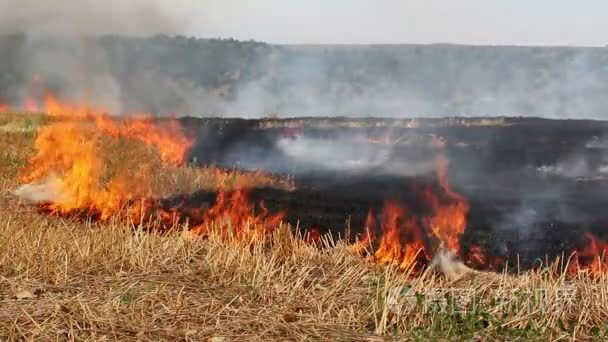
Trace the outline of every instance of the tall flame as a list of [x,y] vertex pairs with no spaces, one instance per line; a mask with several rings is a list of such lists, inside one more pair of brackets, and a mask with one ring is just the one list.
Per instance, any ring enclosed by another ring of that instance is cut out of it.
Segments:
[[442,202],[435,193],[427,190],[425,193],[426,202],[433,208],[434,214],[426,219],[426,223],[433,235],[445,244],[446,247],[453,252],[458,253],[460,248],[459,239],[466,227],[466,216],[469,210],[469,205],[466,199],[452,190],[448,179],[447,170],[447,164],[445,159],[439,159],[437,172],[438,174],[438,180],[441,188],[447,198],[447,202]]

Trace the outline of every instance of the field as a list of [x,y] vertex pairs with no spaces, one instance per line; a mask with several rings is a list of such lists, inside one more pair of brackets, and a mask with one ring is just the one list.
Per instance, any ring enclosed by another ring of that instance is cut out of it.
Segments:
[[[363,256],[346,243],[326,237],[317,243],[310,243],[292,227],[283,224],[267,241],[251,243],[212,234],[204,239],[194,237],[179,226],[161,233],[145,231],[140,225],[115,218],[103,223],[75,218],[49,216],[15,198],[10,192],[21,184],[20,175],[34,151],[33,145],[38,127],[50,119],[40,115],[0,113],[0,296],[0,340],[192,340],[215,341],[250,340],[350,340],[373,341],[397,339],[542,340],[607,339],[608,277],[604,274],[563,274],[559,263],[535,270],[513,274],[469,271],[457,274],[447,274],[430,269],[421,274],[414,274],[376,263],[372,258]],[[261,174],[185,166],[150,171],[158,194],[182,193],[219,186],[229,188],[244,182],[256,186],[291,187],[289,179],[278,179]],[[124,145],[115,167],[121,167],[147,157],[136,145]]]

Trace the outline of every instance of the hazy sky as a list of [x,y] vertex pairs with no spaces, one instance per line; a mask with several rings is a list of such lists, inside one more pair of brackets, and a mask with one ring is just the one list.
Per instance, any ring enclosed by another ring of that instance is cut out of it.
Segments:
[[192,1],[182,0],[189,23],[186,31],[192,34],[211,37],[219,36],[261,40],[276,43],[429,43],[440,42],[478,44],[572,45],[608,45],[608,1],[604,0],[376,0],[215,0]]
[[432,43],[438,42],[480,44],[561,45],[596,45],[603,46],[608,44],[608,0],[367,0],[104,0],[0,0],[0,32],[14,30],[67,34],[122,33],[144,35],[160,33],[193,35],[200,37],[233,37],[239,39],[252,39],[276,43]]

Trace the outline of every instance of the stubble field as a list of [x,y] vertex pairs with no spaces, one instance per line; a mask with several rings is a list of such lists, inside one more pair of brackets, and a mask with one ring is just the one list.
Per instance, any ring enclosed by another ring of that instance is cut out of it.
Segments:
[[[22,183],[20,177],[34,151],[34,141],[38,127],[50,119],[40,115],[0,112],[0,340],[197,340],[208,341],[257,340],[358,340],[369,341],[399,339],[547,340],[604,339],[608,336],[608,279],[605,274],[564,274],[560,270],[568,259],[540,269],[518,274],[471,272],[450,276],[429,269],[421,274],[414,274],[377,263],[345,243],[325,237],[316,243],[310,243],[292,227],[283,224],[265,241],[252,243],[211,233],[206,239],[194,237],[182,225],[160,232],[150,231],[137,222],[114,219],[101,223],[79,217],[59,217],[45,214],[36,207],[22,202],[10,193]],[[279,179],[262,174],[188,166],[160,167],[149,171],[158,194],[185,193],[202,189],[233,188],[243,182],[253,185],[291,186],[289,179]],[[125,144],[118,153],[116,167],[138,164],[138,158],[149,158],[148,151],[135,144]]]

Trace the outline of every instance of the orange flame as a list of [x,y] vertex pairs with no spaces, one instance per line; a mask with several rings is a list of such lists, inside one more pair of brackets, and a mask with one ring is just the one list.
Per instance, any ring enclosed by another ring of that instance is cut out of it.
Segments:
[[[137,141],[154,148],[164,165],[178,165],[183,163],[193,141],[184,135],[178,122],[173,120],[163,125],[155,123],[149,115],[139,114],[120,120],[109,115],[107,109],[91,107],[87,104],[75,104],[61,101],[51,94],[47,94],[44,103],[46,112],[57,119],[40,129],[35,144],[36,153],[31,160],[23,178],[26,183],[48,181],[58,195],[43,207],[54,213],[63,215],[79,212],[93,213],[102,221],[122,213],[122,217],[135,221],[139,221],[150,215],[157,215],[164,224],[171,225],[182,219],[179,207],[168,209],[157,208],[152,197],[152,181],[149,175],[152,163],[150,159],[143,160],[137,166],[139,170],[111,169],[110,164],[122,164],[125,160],[103,149],[108,142],[118,144],[123,140]],[[261,202],[261,212],[254,214],[254,206],[249,204],[247,190],[243,188],[230,193],[220,192],[214,206],[200,214],[203,218],[191,229],[196,234],[207,235],[210,229],[219,229],[223,236],[228,236],[232,231],[239,238],[252,238],[264,236],[278,226],[283,217],[282,213],[271,215]]]
[[506,265],[505,259],[501,256],[492,256],[488,255],[482,246],[478,245],[469,245],[467,254],[463,258],[466,262],[466,263],[475,267],[483,267],[490,270],[503,270]]
[[[381,263],[396,263],[401,269],[407,269],[418,261],[429,261],[429,253],[438,246],[430,246],[432,238],[438,240],[441,245],[457,254],[460,250],[459,240],[466,227],[466,216],[470,207],[466,199],[452,190],[447,177],[447,165],[443,159],[438,164],[438,175],[441,192],[437,193],[427,189],[421,197],[431,213],[418,219],[410,214],[407,207],[393,202],[386,202],[382,212],[381,229],[382,235],[379,242],[379,246],[374,255],[375,259]],[[375,230],[375,220],[370,209],[367,220],[367,226]],[[361,243],[369,243],[373,238],[373,234],[367,233]]]
[[226,237],[231,234],[240,239],[260,239],[273,231],[280,223],[284,215],[282,212],[270,216],[262,201],[260,204],[261,213],[255,215],[253,206],[249,204],[247,190],[243,189],[232,191],[232,193],[228,198],[225,192],[218,193],[215,205],[206,211],[202,222],[191,230],[195,233],[204,236],[208,234],[211,229],[216,229]]
[[[102,143],[108,136],[115,139],[122,138],[139,141],[156,148],[159,152],[163,161],[167,163],[178,164],[182,162],[191,143],[181,132],[177,123],[173,122],[169,127],[156,126],[151,120],[146,119],[119,121],[110,117],[103,110],[89,108],[85,105],[76,105],[63,103],[51,96],[47,96],[45,104],[50,116],[63,116],[70,119],[53,122],[40,130],[34,145],[37,152],[31,160],[27,173],[22,177],[25,182],[39,181],[53,175],[58,176],[57,185],[60,195],[48,208],[56,212],[63,213],[84,209],[97,212],[105,219],[117,213],[126,202],[136,198],[150,196],[150,182],[144,172],[131,172],[114,175],[108,180],[103,181],[108,172],[107,166],[112,158],[102,150]],[[91,119],[95,121],[79,120],[74,119]]]
[[116,138],[124,137],[142,142],[155,147],[159,150],[162,160],[170,164],[177,165],[182,163],[185,157],[186,152],[191,146],[192,142],[184,136],[178,122],[173,120],[166,126],[160,127],[155,126],[149,114],[138,114],[123,122],[119,122],[108,115],[109,110],[102,108],[92,108],[85,104],[72,104],[61,102],[51,94],[47,94],[45,98],[45,107],[48,114],[55,117],[82,118],[94,119],[98,129],[101,129],[104,133]]
[[374,238],[374,230],[376,226],[376,221],[372,210],[371,208],[368,212],[366,219],[365,232],[365,233],[361,239],[361,237],[359,238],[360,242],[363,246],[366,246],[371,244]]
[[407,213],[407,209],[393,202],[387,202],[382,213],[382,236],[380,242],[380,246],[374,254],[374,257],[381,263],[392,263],[397,265],[402,269],[408,269],[413,265],[417,258],[424,250],[423,242],[420,233],[420,229],[416,224],[415,219]]
[[425,193],[426,201],[434,210],[434,215],[426,219],[427,225],[434,236],[444,243],[447,248],[453,252],[458,253],[460,248],[459,239],[466,227],[466,216],[469,210],[469,206],[466,199],[452,190],[447,175],[447,165],[444,159],[438,160],[438,178],[440,186],[449,201],[443,205],[435,193],[428,191]]
[[486,257],[481,247],[476,245],[474,245],[470,247],[470,248],[468,257],[470,262],[473,262],[479,265],[485,265],[486,263]]
[[585,236],[588,242],[586,246],[583,250],[575,252],[568,269],[569,273],[576,273],[580,271],[585,271],[597,277],[599,274],[608,272],[608,262],[605,260],[608,255],[608,241],[599,241],[592,233],[586,233]]

